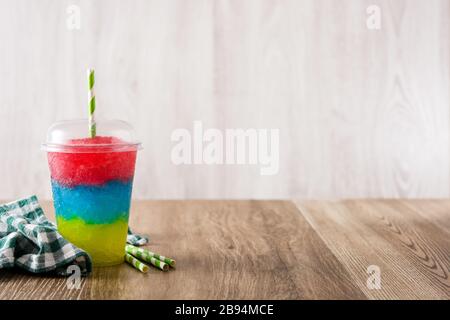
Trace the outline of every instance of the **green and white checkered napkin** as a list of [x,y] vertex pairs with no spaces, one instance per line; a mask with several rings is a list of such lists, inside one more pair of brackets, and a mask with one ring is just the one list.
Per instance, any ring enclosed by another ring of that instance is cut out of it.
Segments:
[[[36,196],[26,198],[9,203],[0,205],[0,269],[5,268],[11,268],[15,266],[34,273],[54,272],[60,275],[69,275],[66,270],[69,265],[78,265],[83,275],[91,273],[92,265],[90,256],[84,251],[70,243],[59,234],[55,225],[46,218]],[[127,238],[127,242],[134,245],[142,245],[148,242],[147,238],[134,234],[129,229]]]

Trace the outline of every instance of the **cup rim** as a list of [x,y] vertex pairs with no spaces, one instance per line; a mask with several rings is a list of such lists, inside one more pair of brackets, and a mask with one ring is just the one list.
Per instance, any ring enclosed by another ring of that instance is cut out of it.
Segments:
[[95,144],[95,145],[77,144],[50,143],[47,142],[41,144],[41,149],[48,152],[54,152],[77,153],[93,153],[112,152],[116,152],[137,151],[142,149],[141,142],[129,142],[109,144]]

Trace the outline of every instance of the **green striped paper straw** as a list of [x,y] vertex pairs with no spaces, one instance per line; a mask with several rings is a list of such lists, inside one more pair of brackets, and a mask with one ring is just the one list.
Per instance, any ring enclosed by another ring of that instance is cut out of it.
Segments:
[[88,119],[89,125],[89,136],[93,139],[96,135],[96,124],[94,114],[95,114],[96,102],[94,90],[95,78],[94,69],[89,69],[87,70],[88,76],[88,82],[89,88],[88,92],[89,104],[89,115]]
[[174,267],[175,267],[176,263],[175,260],[162,256],[145,249],[140,248],[130,245],[127,244],[125,249],[127,253],[129,253],[142,260],[148,262],[166,272],[169,268],[169,266]]
[[149,269],[149,267],[148,266],[132,256],[131,254],[126,253],[125,258],[126,261],[135,268],[144,273],[147,273]]

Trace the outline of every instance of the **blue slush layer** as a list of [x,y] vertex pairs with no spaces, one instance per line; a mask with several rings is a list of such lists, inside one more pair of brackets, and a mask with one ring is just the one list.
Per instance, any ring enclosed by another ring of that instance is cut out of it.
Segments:
[[55,181],[52,181],[53,197],[56,214],[66,220],[70,220],[74,218],[79,218],[87,223],[98,224],[105,224],[112,223],[120,219],[128,219],[132,189],[132,181],[125,182],[114,180],[101,185],[78,185],[74,187],[69,187],[59,184]]

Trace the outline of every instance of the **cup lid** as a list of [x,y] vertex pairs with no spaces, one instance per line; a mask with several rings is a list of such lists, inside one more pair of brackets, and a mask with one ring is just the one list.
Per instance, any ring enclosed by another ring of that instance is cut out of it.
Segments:
[[86,153],[101,152],[120,152],[137,150],[141,148],[141,144],[136,140],[133,127],[127,122],[120,120],[96,120],[96,137],[92,138],[89,137],[89,128],[88,119],[80,119],[78,120],[69,120],[57,122],[50,126],[47,132],[46,142],[42,144],[42,149],[51,152]]

